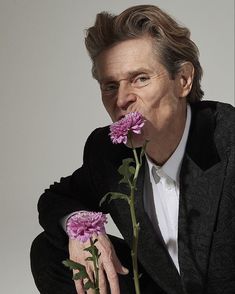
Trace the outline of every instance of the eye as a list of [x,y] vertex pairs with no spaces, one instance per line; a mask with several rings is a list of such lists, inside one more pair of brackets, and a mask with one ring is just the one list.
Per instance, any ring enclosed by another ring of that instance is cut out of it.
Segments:
[[110,83],[101,84],[100,87],[102,92],[107,95],[110,94],[112,94],[117,91],[119,86],[118,85],[118,84],[114,82],[110,82]]
[[143,87],[147,85],[148,85],[148,84],[150,80],[150,76],[146,74],[141,74],[137,76],[132,80],[132,84],[133,86],[138,88],[139,87]]

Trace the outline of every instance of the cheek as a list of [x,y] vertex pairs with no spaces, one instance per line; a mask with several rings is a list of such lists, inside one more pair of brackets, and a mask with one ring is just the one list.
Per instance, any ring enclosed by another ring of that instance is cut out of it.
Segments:
[[102,102],[106,110],[109,112],[112,107],[111,101],[107,98],[102,96]]
[[173,107],[174,109],[175,104],[177,104],[179,99],[177,97],[177,91],[176,93],[177,88],[169,81],[168,83],[164,83],[153,92],[149,95],[148,104],[147,102],[148,111],[153,111],[160,110],[163,108],[169,108]]
[[110,100],[106,98],[102,97],[102,102],[104,106],[104,107],[109,115],[112,121],[114,122],[115,120],[115,107],[114,103]]
[[142,99],[141,99],[143,104],[146,108],[146,109],[150,110],[159,106],[161,102],[169,93],[169,89],[166,84],[160,84],[162,85],[157,85],[154,87],[149,88],[146,92],[141,95]]
[[177,108],[175,104],[174,99],[171,98],[171,101],[166,100],[162,100],[159,102],[157,102],[150,107],[146,108],[143,115],[144,115],[147,121],[145,127],[145,134],[148,139],[150,138],[152,133],[156,131],[160,131],[165,128],[170,124],[168,123],[172,123],[172,118],[176,116],[175,115]]

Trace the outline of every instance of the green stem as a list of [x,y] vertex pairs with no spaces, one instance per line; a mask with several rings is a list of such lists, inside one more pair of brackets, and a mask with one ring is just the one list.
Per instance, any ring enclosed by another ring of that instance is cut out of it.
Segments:
[[141,166],[142,166],[142,159],[146,149],[147,141],[145,143],[141,150],[140,156],[140,160],[138,157],[136,150],[133,145],[131,133],[128,135],[130,141],[134,156],[135,162],[135,173],[133,179],[129,184],[130,188],[130,199],[129,203],[131,216],[133,231],[133,237],[131,254],[132,260],[134,279],[135,290],[136,294],[140,294],[139,278],[138,267],[138,260],[137,256],[139,235],[139,229],[140,231],[139,223],[137,223],[136,215],[135,210],[135,195],[134,195],[136,188],[136,184]]
[[95,294],[99,294],[100,293],[99,288],[99,272],[98,261],[98,257],[95,250],[95,246],[93,241],[91,237],[90,239],[90,242],[92,250],[93,263],[95,272],[94,283],[95,288],[94,291],[95,289]]
[[133,152],[135,160],[136,165],[135,172],[133,180],[133,185],[135,186],[137,178],[138,178],[138,176],[141,165],[139,161],[137,153],[135,148],[133,148]]
[[131,188],[130,203],[129,201],[131,215],[133,230],[133,237],[131,254],[132,258],[132,264],[133,268],[134,280],[135,290],[136,294],[140,294],[139,280],[138,267],[137,253],[138,247],[139,229],[139,224],[137,223],[135,210],[134,203],[134,194],[135,186],[132,186]]

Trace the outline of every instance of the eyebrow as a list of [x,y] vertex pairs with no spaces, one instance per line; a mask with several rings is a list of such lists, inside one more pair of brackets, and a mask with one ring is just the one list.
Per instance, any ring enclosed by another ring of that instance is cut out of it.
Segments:
[[[149,74],[150,74],[150,70],[143,67],[137,69],[136,70],[127,72],[127,77],[126,75],[125,79],[131,78],[137,75],[142,73]],[[112,76],[108,76],[106,77],[105,77],[100,80],[98,80],[99,83],[110,82],[116,82],[117,80]]]

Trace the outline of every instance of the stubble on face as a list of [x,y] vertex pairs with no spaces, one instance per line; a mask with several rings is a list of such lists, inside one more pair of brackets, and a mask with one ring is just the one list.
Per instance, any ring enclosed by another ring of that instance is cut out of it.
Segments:
[[149,141],[147,151],[151,154],[153,158],[161,154],[167,154],[159,156],[162,158],[167,157],[172,151],[178,143],[179,139],[183,132],[185,120],[186,101],[179,98],[177,93],[178,81],[171,79],[165,67],[158,61],[152,41],[147,37],[142,39],[134,39],[121,42],[106,50],[99,55],[96,61],[98,79],[104,81],[118,81],[122,79],[126,79],[132,73],[136,71],[142,71],[152,75],[159,73],[159,77],[151,81],[151,84],[141,89],[133,89],[129,85],[122,83],[116,96],[109,99],[103,98],[104,105],[112,120],[115,121],[127,113],[134,111],[138,111],[145,117],[146,121],[142,134],[133,136],[133,142],[135,147],[142,146],[147,139]]

